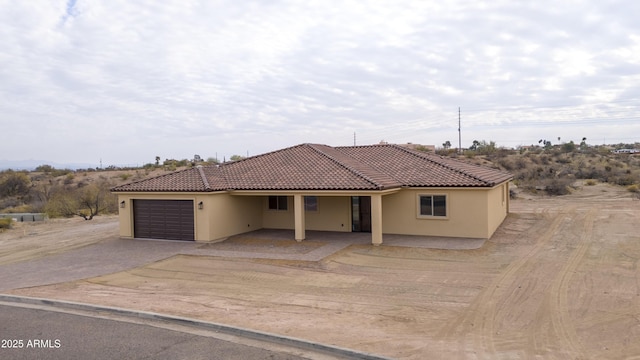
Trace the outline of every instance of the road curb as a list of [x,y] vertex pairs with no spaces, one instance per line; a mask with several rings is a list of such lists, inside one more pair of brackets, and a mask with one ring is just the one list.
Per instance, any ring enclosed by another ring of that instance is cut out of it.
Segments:
[[189,318],[161,314],[152,312],[138,311],[121,308],[94,305],[82,303],[31,297],[26,297],[0,294],[0,301],[5,302],[34,305],[43,305],[70,310],[107,312],[114,315],[151,320],[170,322],[181,325],[219,332],[231,335],[279,344],[343,357],[347,359],[380,360],[392,360],[388,358],[344,348],[312,342],[306,340],[259,331]]

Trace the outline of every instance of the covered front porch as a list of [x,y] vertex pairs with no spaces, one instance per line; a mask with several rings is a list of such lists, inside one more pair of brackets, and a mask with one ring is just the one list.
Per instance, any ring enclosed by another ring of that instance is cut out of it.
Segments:
[[322,231],[335,232],[339,234],[350,233],[358,234],[356,238],[367,239],[366,242],[376,245],[382,244],[383,238],[383,197],[390,194],[396,193],[399,189],[361,192],[355,191],[318,191],[290,192],[280,191],[271,193],[247,191],[231,191],[230,196],[248,196],[261,198],[263,203],[262,228],[290,230],[289,236],[299,242],[309,239],[309,231]]

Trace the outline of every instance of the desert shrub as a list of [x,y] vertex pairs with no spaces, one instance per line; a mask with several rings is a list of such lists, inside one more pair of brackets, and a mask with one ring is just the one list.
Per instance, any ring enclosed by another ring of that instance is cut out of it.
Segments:
[[525,156],[530,159],[533,164],[540,164],[540,157],[538,155],[530,153],[527,153]]
[[552,195],[556,196],[561,195],[565,195],[570,193],[570,186],[574,180],[566,178],[553,178],[548,180],[544,182],[545,190],[548,195]]
[[125,181],[131,177],[131,174],[125,173],[121,174],[118,176],[124,181]]
[[562,151],[566,153],[572,152],[576,150],[576,146],[574,142],[572,141],[569,142],[562,145]]
[[518,157],[515,161],[515,165],[516,169],[521,170],[526,168],[527,166],[527,162],[522,157]]
[[18,196],[25,195],[28,193],[31,186],[31,181],[29,177],[26,173],[22,172],[15,172],[11,170],[8,170],[0,173],[0,196],[5,197]]
[[12,207],[6,208],[2,211],[5,213],[29,213],[33,212],[33,207],[29,204],[23,204]]
[[23,203],[16,197],[7,197],[5,198],[0,198],[0,209],[10,208],[18,206]]
[[73,173],[73,171],[69,169],[55,169],[55,168],[50,172],[51,174],[51,176],[56,177],[68,175],[68,174]]
[[592,179],[588,179],[585,181],[585,185],[589,186],[593,186],[597,184],[597,180]]
[[11,227],[13,222],[12,218],[0,218],[0,229],[10,229]]
[[639,193],[640,191],[640,187],[636,184],[634,184],[629,186],[628,185],[627,190],[630,192],[635,193]]
[[628,186],[632,185],[636,182],[636,178],[632,176],[628,175],[624,176],[621,176],[616,178],[615,183],[618,185],[624,186]]
[[575,174],[576,178],[583,179],[599,180],[606,182],[607,175],[602,168],[598,169],[595,165],[590,167],[578,167]]
[[45,165],[40,165],[35,168],[35,171],[39,172],[43,172],[46,174],[47,174],[54,170],[54,169],[55,168],[50,165],[43,164]]
[[[512,150],[501,148],[496,148],[494,151],[487,154],[491,156],[491,160],[497,159],[501,159],[507,157],[515,152]],[[495,144],[494,147],[495,148]]]
[[68,185],[72,184],[75,178],[74,174],[72,173],[68,173],[70,174],[67,174],[64,180],[64,184],[67,185]]
[[514,168],[515,167],[513,163],[510,159],[506,158],[502,158],[498,160],[498,163],[501,167],[507,171],[512,171]]
[[55,192],[47,203],[44,209],[48,216],[52,218],[59,217],[69,217],[78,216],[82,217],[86,220],[91,220],[94,216],[102,214],[115,213],[118,211],[117,204],[117,197],[109,192],[109,188],[113,185],[106,180],[102,180],[77,189],[66,189]]
[[544,165],[549,165],[550,161],[550,160],[549,156],[545,155],[543,155],[539,157],[539,163],[540,163]]

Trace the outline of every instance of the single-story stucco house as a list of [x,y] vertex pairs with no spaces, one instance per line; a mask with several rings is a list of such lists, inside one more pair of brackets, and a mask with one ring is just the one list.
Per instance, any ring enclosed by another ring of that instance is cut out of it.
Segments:
[[223,239],[230,236],[260,229],[292,229],[298,242],[304,239],[306,230],[345,232],[370,232],[373,245],[382,244],[384,234],[482,238],[489,239],[509,212],[509,182],[513,175],[495,169],[474,165],[461,161],[390,144],[336,147],[314,144],[302,144],[220,165],[199,166],[115,187],[111,190],[118,196],[121,237],[208,241]]

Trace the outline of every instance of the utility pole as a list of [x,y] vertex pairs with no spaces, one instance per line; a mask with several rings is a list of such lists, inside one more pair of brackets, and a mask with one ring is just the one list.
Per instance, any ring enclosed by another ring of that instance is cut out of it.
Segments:
[[461,140],[461,111],[459,106],[459,120],[459,125],[458,129],[459,133],[459,154],[462,153]]
[[354,132],[353,137],[353,146],[356,146],[356,132]]

